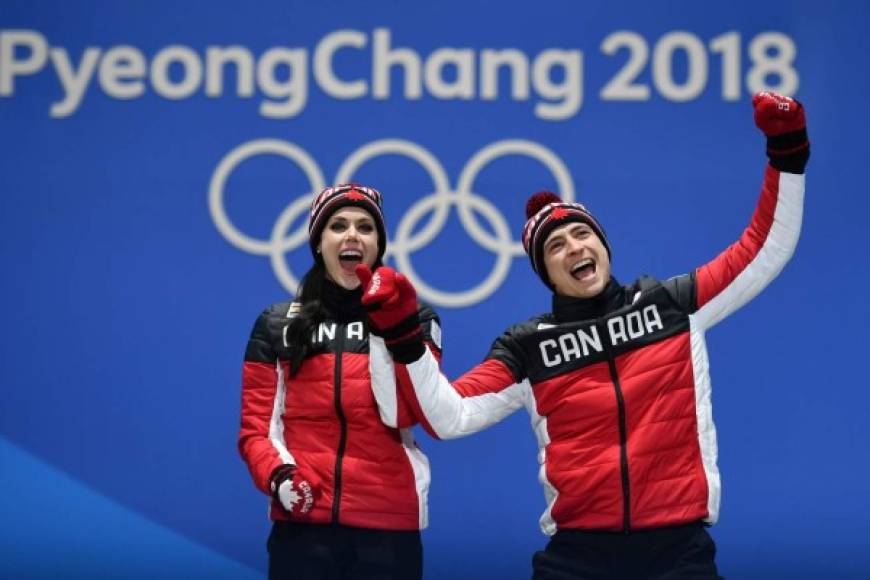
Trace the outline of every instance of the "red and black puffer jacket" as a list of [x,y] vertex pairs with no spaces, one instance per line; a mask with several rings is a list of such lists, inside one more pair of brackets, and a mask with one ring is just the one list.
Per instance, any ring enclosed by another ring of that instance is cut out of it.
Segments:
[[553,312],[510,327],[494,344],[486,360],[455,381],[447,381],[430,355],[398,368],[399,386],[427,426],[440,438],[461,437],[483,429],[525,406],[539,443],[540,478],[548,505],[539,522],[548,535],[562,529],[625,531],[718,520],[720,493],[716,431],[712,416],[711,382],[704,333],[755,296],[774,279],[792,255],[798,239],[803,211],[804,175],[781,172],[768,165],[755,214],[740,239],[714,259],[690,273],[662,282],[646,277],[624,288],[613,281],[599,297],[585,300],[556,296]]
[[[427,497],[430,478],[428,460],[417,446],[409,429],[413,424],[413,417],[397,400],[376,402],[371,383],[396,381],[392,363],[380,337],[370,336],[362,308],[347,308],[347,304],[335,304],[334,310],[344,314],[324,320],[312,335],[309,352],[294,376],[290,376],[290,361],[286,340],[288,323],[299,312],[299,303],[284,302],[270,306],[257,319],[247,346],[242,375],[241,425],[238,446],[258,488],[270,495],[270,478],[275,468],[292,463],[312,485],[316,502],[307,514],[291,516],[274,500],[269,514],[272,519],[390,530],[418,530],[427,526]],[[437,317],[429,307],[420,308],[427,346],[440,360],[440,349],[431,338],[439,334]],[[349,292],[341,300],[359,300],[359,293]]]

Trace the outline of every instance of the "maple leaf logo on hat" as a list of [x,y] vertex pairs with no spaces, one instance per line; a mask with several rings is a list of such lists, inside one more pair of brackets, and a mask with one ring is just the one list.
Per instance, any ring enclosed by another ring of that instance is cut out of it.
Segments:
[[551,216],[551,220],[559,220],[563,219],[569,215],[569,213],[566,209],[561,207],[557,207],[552,211]]
[[346,194],[348,199],[352,200],[357,201],[365,199],[364,195],[360,191],[356,189],[352,189]]

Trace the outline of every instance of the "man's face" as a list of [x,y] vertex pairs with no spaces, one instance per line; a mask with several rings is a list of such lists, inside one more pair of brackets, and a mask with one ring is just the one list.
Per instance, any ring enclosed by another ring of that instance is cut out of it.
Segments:
[[580,298],[590,298],[600,294],[610,279],[610,260],[606,249],[600,238],[588,224],[580,222],[571,222],[553,230],[545,240],[543,251],[544,265],[550,280],[557,294]]

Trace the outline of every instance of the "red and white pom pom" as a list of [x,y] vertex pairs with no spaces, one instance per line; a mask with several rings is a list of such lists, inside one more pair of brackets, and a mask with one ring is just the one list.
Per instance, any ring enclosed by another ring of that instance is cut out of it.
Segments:
[[532,195],[528,200],[526,206],[526,218],[529,219],[540,211],[542,208],[551,203],[558,203],[562,201],[558,195],[549,191],[541,191]]

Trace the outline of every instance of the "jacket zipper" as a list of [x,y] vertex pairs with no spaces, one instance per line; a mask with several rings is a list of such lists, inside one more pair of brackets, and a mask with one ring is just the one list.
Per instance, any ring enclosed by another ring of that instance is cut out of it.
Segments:
[[625,404],[620,382],[612,353],[608,349],[608,364],[617,399],[619,427],[620,435],[620,455],[621,475],[623,499],[624,510],[623,517],[623,532],[627,534],[630,532],[630,487],[627,452],[627,432],[625,414]]
[[341,498],[342,468],[343,456],[345,452],[347,437],[347,423],[341,403],[341,380],[342,358],[344,337],[342,329],[336,328],[336,334],[337,336],[335,357],[334,391],[334,402],[340,425],[340,437],[335,466],[335,476],[334,499],[332,509],[332,522],[338,525]]

